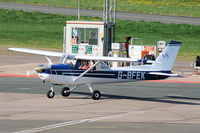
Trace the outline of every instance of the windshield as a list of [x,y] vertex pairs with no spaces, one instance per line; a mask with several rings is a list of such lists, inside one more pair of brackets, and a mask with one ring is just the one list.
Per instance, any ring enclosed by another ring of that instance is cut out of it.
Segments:
[[60,64],[65,64],[74,66],[74,65],[76,61],[74,57],[76,56],[74,55],[64,55],[60,58],[59,63]]

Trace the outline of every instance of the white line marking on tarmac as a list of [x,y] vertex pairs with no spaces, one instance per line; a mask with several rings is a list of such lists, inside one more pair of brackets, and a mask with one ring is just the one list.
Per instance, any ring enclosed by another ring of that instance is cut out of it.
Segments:
[[65,122],[55,124],[42,127],[30,129],[31,130],[27,130],[15,132],[12,133],[34,133],[43,131],[53,129],[67,126],[74,125],[86,122],[94,122],[104,120],[117,118],[124,117],[130,114],[141,114],[145,112],[143,111],[130,111],[132,112],[128,112],[114,115],[105,116],[93,118],[87,119],[78,120]]
[[175,97],[182,97],[184,95],[178,94],[168,94],[168,96]]
[[145,112],[143,111],[131,111],[133,112],[129,112],[120,114],[105,116],[99,117],[90,119],[89,121],[88,119],[88,122],[92,122],[104,120],[112,119],[116,118],[120,118],[126,116],[130,114],[141,114]]
[[31,90],[31,88],[17,88],[20,90]]

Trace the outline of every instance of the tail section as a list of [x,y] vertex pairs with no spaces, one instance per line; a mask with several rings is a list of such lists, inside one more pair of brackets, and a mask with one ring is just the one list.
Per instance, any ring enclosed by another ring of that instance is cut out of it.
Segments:
[[157,70],[166,71],[171,71],[175,62],[176,58],[177,55],[181,44],[181,42],[176,41],[172,41],[168,43],[168,44],[161,54],[157,57],[156,61],[152,64],[152,67]]

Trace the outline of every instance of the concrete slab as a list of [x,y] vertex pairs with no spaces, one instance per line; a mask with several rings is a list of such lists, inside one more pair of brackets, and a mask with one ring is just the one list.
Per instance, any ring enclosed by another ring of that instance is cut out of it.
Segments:
[[[180,125],[184,123],[193,125],[200,124],[200,107],[200,101],[192,101],[199,104],[199,105],[188,105],[177,104],[150,102],[136,100],[120,99],[110,100],[106,99],[104,100],[94,101],[90,99],[84,99],[78,98],[81,96],[72,96],[77,98],[76,99],[72,98],[64,99],[62,97],[58,97],[50,100],[42,95],[38,94],[28,94],[6,93],[0,93],[1,99],[5,99],[0,101],[0,121],[1,125],[6,125],[7,122],[12,121],[10,125],[14,124],[15,129],[13,128],[10,129],[8,125],[2,129],[2,127],[0,131],[4,132],[14,131],[29,130],[33,128],[37,128],[53,124],[53,128],[42,129],[42,131],[53,131],[62,130],[62,128],[68,128],[68,126],[74,126],[75,130],[71,129],[71,130],[75,131],[80,128],[85,124],[90,125],[88,122],[100,128],[101,126],[96,123],[106,123],[111,124],[111,127],[118,123],[122,123],[125,127],[131,123],[133,124],[126,130],[130,131],[135,123],[157,124],[157,125],[162,124],[178,124]],[[22,124],[28,121],[29,123],[38,122],[42,124],[35,124],[31,125]],[[106,128],[104,125],[103,129],[109,132],[110,126]],[[66,122],[70,122],[72,121],[76,123],[70,123],[71,125],[66,124]],[[19,125],[13,122],[19,122]],[[58,127],[54,127],[56,123]],[[90,129],[90,126],[85,128]],[[78,125],[83,123],[83,125]]]
[[[142,133],[146,133],[148,128],[150,132],[168,132],[167,127],[176,127],[174,126],[182,127],[181,129],[169,130],[172,131],[181,132],[183,127],[187,131],[196,132],[199,127],[195,126],[200,124],[200,98],[197,97],[200,95],[199,84],[150,83],[130,83],[106,85],[99,85],[94,88],[100,88],[104,92],[102,99],[97,101],[91,100],[87,89],[83,86],[79,88],[68,98],[64,98],[59,95],[59,87],[56,91],[56,97],[53,99],[46,98],[45,94],[48,88],[48,85],[42,86],[39,79],[23,78],[13,78],[1,77],[0,80],[1,84],[0,91],[0,125],[5,127],[0,128],[0,132],[4,133],[7,132],[15,132],[27,130],[26,133],[35,132],[58,132],[75,131],[79,132],[84,129],[87,132],[101,132],[100,127],[104,132],[120,131],[129,132],[133,130],[140,131]],[[178,94],[173,96],[168,94]],[[154,128],[149,128],[152,124]]]

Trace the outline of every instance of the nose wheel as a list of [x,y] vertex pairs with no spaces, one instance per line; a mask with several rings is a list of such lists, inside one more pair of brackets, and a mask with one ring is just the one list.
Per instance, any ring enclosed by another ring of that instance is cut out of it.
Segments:
[[51,90],[50,89],[47,93],[47,97],[49,98],[53,98],[55,95],[54,89],[54,85],[52,85]]
[[53,98],[55,96],[55,92],[51,90],[50,89],[47,93],[47,97],[49,98]]

